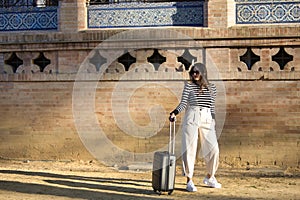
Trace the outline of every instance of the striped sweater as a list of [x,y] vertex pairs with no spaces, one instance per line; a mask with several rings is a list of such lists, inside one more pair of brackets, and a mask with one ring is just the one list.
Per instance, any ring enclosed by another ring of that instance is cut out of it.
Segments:
[[215,114],[215,100],[217,91],[215,85],[210,83],[210,91],[208,88],[204,88],[202,92],[200,92],[200,86],[196,84],[191,82],[187,82],[184,87],[180,104],[177,107],[172,113],[176,115],[184,110],[188,106],[186,105],[193,106],[198,106],[202,108],[204,107],[212,109],[211,110],[212,115],[214,118]]

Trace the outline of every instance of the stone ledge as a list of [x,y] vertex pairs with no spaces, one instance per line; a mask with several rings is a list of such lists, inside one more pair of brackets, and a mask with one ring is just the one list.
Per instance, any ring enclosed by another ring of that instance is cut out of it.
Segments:
[[[192,39],[201,40],[210,40],[208,41],[217,40],[236,40],[259,39],[269,39],[300,38],[300,26],[292,25],[294,26],[284,25],[278,25],[276,26],[254,26],[250,27],[244,26],[237,26],[226,28],[198,28],[188,27],[190,28],[183,27],[173,28],[175,27],[153,28],[150,29],[152,32],[156,30],[161,31],[169,31],[171,32],[176,31],[179,33],[183,34]],[[96,42],[94,41],[100,42],[105,40],[112,36],[125,31],[131,31],[135,29],[110,29],[108,30],[83,30],[79,32],[72,33],[52,32],[4,32],[6,33],[0,32],[0,43],[3,45],[28,44],[39,43],[37,44],[60,43],[69,43]],[[141,30],[140,28],[135,30]]]
[[[152,72],[142,73],[134,72],[129,74],[124,73],[114,74],[104,74],[102,75],[98,73],[82,73],[81,75],[73,74],[44,74],[40,73],[36,74],[0,74],[0,82],[37,82],[41,81],[50,82],[64,82],[69,81],[73,82],[78,81],[183,81],[188,80],[188,76],[187,72]],[[262,81],[283,80],[300,80],[300,71],[282,71],[262,72],[264,71],[252,72],[253,71],[241,72],[230,71],[226,72],[221,72],[216,75],[210,75],[208,79],[215,81],[228,81],[232,80],[249,81],[258,80]]]

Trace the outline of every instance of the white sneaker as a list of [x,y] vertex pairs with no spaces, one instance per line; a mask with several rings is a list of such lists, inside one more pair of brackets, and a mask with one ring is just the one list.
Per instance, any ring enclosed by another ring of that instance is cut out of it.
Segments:
[[187,184],[186,189],[187,191],[192,192],[196,192],[197,190],[197,189],[192,181],[190,180]]
[[203,183],[206,185],[208,185],[209,179],[206,175],[204,179],[203,178]]
[[220,183],[219,184],[215,177],[212,177],[208,179],[206,176],[203,181],[203,183],[210,187],[215,188],[221,188],[222,186]]

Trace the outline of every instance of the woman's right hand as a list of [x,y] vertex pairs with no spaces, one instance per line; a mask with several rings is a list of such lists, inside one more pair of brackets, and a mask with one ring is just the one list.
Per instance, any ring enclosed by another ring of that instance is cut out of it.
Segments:
[[173,113],[171,113],[169,119],[170,122],[174,122],[176,119],[176,115]]

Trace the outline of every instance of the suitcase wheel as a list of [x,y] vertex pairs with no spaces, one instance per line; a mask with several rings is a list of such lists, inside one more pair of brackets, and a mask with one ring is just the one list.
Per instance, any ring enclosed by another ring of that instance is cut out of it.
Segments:
[[154,188],[154,192],[160,195],[162,194],[162,192],[155,189]]
[[173,191],[174,190],[170,190],[169,192],[168,190],[168,195],[171,195]]

